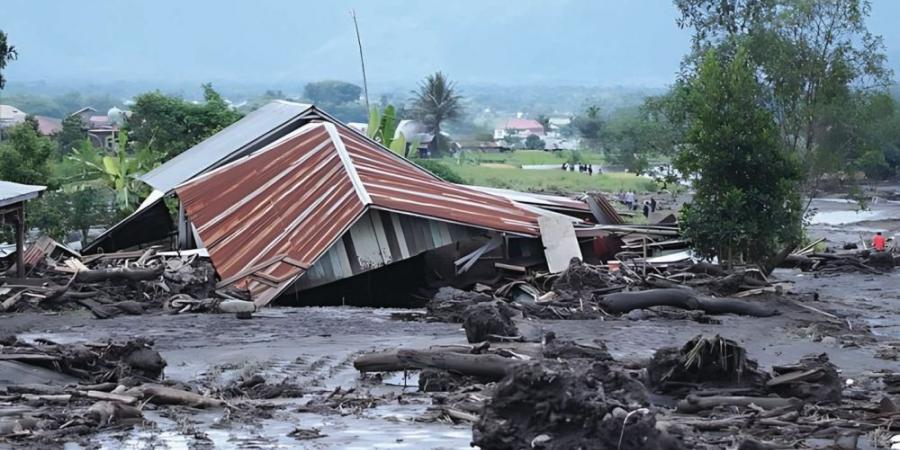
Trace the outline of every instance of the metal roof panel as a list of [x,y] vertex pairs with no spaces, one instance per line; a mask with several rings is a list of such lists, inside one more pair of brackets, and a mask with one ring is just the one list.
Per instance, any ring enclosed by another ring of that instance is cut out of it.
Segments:
[[271,102],[248,114],[241,119],[142,176],[141,180],[156,189],[168,193],[178,185],[214,167],[250,146],[275,130],[292,121],[311,108],[311,105],[279,100]]

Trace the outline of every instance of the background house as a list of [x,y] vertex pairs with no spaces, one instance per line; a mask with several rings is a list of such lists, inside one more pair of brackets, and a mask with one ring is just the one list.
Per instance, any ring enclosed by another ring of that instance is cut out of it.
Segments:
[[509,136],[515,136],[524,139],[533,134],[540,137],[545,135],[545,131],[543,125],[537,121],[532,119],[516,118],[506,120],[500,127],[494,129],[494,140],[501,140]]
[[26,113],[12,106],[0,104],[0,128],[7,128],[24,122],[26,117]]

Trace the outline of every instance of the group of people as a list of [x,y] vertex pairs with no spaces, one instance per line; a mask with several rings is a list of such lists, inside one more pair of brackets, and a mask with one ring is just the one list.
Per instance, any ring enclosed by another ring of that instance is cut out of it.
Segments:
[[[618,194],[618,201],[623,204],[630,210],[637,210],[638,206],[636,194],[632,191],[620,191]],[[650,213],[656,212],[657,202],[654,197],[650,197],[642,202],[642,212],[645,218],[649,217]]]
[[562,171],[576,171],[576,167],[579,172],[591,175],[593,175],[596,171],[597,175],[601,173],[601,169],[598,167],[595,169],[593,165],[589,164],[570,164],[567,162],[562,164]]

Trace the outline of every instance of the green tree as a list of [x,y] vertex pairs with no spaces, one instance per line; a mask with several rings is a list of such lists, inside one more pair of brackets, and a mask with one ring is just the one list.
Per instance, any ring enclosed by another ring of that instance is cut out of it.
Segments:
[[[683,142],[683,132],[681,123],[674,123],[670,118],[673,113],[670,96],[651,97],[647,99],[643,105],[636,107],[624,108],[614,111],[607,123],[603,138],[607,141],[604,147],[607,157],[612,163],[626,167],[630,171],[638,174],[647,172],[650,160],[655,159],[668,160],[672,158],[678,145]],[[671,170],[667,173],[656,174],[658,181],[675,182],[677,178]]]
[[546,146],[545,142],[538,136],[534,134],[529,134],[524,141],[524,145],[526,149],[544,149]]
[[73,191],[58,190],[46,192],[42,197],[32,202],[29,206],[29,225],[36,227],[46,234],[53,238],[61,241],[67,238],[68,233],[75,231],[79,233],[82,244],[86,244],[88,240],[88,232],[92,226],[107,226],[113,223],[116,216],[109,206],[112,202],[108,193],[98,188],[87,188]]
[[732,56],[709,49],[698,65],[696,72],[685,80],[686,90],[685,104],[689,119],[685,146],[676,157],[676,167],[694,182],[695,194],[691,202],[682,208],[682,228],[696,250],[705,257],[717,257],[724,262],[745,261],[757,264],[770,271],[785,254],[781,249],[794,249],[802,236],[802,209],[798,186],[803,179],[801,167],[793,153],[786,152],[773,113],[767,109],[769,98],[767,91],[756,79],[756,67],[742,48],[738,48]]
[[463,114],[462,96],[457,93],[455,83],[451,82],[443,73],[439,71],[427,77],[412,94],[413,95],[411,111],[413,117],[423,123],[428,133],[432,134],[434,138],[429,144],[429,150],[433,155],[438,156],[449,150],[449,144],[441,133],[443,125],[447,122],[458,120]]
[[734,55],[738,48],[744,48],[766,90],[770,93],[769,106],[774,114],[780,138],[788,149],[799,157],[807,169],[805,190],[808,196],[815,195],[820,182],[826,174],[844,170],[853,144],[828,138],[829,131],[841,117],[832,112],[851,101],[855,89],[882,90],[889,85],[892,73],[885,68],[884,46],[881,38],[870,33],[865,23],[871,9],[869,0],[674,0],[680,14],[678,25],[693,29],[693,52],[686,60],[686,70],[698,64],[702,55],[712,47],[722,53]]
[[503,142],[510,148],[514,148],[522,144],[522,139],[519,134],[520,130],[511,128],[505,130],[503,138]]
[[232,109],[216,90],[209,84],[203,84],[205,102],[196,105],[179,98],[165,95],[157,91],[143,94],[137,97],[132,108],[132,115],[126,121],[126,128],[129,134],[129,139],[140,148],[152,148],[164,154],[166,160],[188,149],[236,121],[242,116]]
[[547,131],[550,129],[550,118],[547,116],[543,114],[539,114],[536,119],[537,122],[540,123],[544,130]]
[[0,144],[0,179],[19,183],[45,185],[51,184],[49,160],[55,148],[53,141],[47,137],[40,135],[31,121],[26,122],[9,128],[4,132],[4,139]]
[[0,31],[0,89],[3,89],[6,81],[2,74],[2,71],[6,66],[8,62],[16,59],[17,55],[15,47],[9,44],[7,36],[1,29]]
[[316,104],[323,106],[326,110],[329,105],[339,105],[347,103],[357,103],[362,92],[362,88],[354,84],[342,81],[328,80],[308,83],[304,87],[304,97]]
[[599,106],[588,106],[583,115],[578,115],[573,119],[572,124],[576,130],[584,146],[593,150],[600,150],[603,134],[605,130],[605,121],[601,118]]
[[56,138],[59,148],[59,154],[64,156],[71,152],[74,147],[84,140],[86,136],[83,123],[79,115],[67,115],[62,121],[62,129]]

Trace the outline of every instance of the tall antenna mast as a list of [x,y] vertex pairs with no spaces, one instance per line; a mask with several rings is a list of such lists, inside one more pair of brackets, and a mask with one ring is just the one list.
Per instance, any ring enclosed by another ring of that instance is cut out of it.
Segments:
[[367,115],[370,111],[369,98],[367,83],[366,73],[360,34],[356,15],[355,10],[351,9],[350,13],[354,23],[356,34],[359,50],[362,73],[363,81],[364,95],[366,107]]

